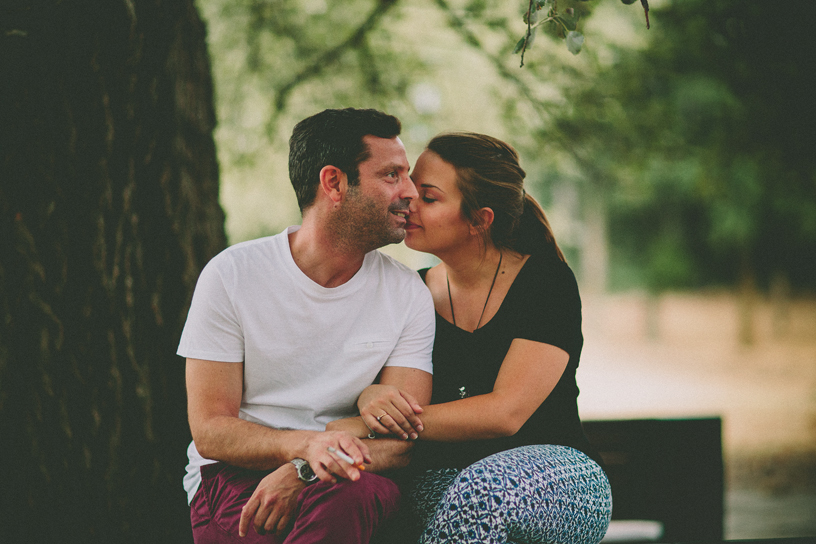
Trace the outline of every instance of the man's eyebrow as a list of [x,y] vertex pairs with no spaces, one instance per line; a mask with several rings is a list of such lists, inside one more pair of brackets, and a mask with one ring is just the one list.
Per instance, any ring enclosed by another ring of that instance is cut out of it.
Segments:
[[405,167],[404,165],[397,163],[394,163],[387,165],[378,170],[378,175],[383,175],[389,173],[393,171],[406,171],[406,172],[410,171],[410,167]]

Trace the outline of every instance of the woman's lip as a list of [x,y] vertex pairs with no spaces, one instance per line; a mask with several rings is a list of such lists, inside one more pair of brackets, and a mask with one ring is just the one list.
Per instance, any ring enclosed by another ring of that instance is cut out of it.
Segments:
[[407,229],[419,228],[419,225],[416,224],[411,222],[409,219],[406,223],[404,228]]

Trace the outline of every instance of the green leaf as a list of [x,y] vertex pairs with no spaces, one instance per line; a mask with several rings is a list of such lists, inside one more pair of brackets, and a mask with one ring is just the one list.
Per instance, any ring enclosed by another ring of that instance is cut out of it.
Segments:
[[577,55],[581,51],[584,41],[584,36],[579,32],[575,31],[571,31],[567,33],[566,40],[566,44],[569,51],[575,55]]
[[513,54],[518,54],[522,49],[524,45],[526,38],[526,36],[520,39],[515,46],[513,52]]
[[562,15],[557,16],[553,19],[558,22],[564,26],[568,30],[572,31],[576,30],[577,26],[576,20],[574,18]]
[[535,39],[536,35],[537,27],[533,27],[535,28],[532,28],[530,34],[528,38],[527,46],[528,50],[532,45]]
[[622,3],[626,5],[630,5],[634,3],[637,0],[621,0]]
[[524,24],[528,24],[533,25],[537,22],[539,18],[539,14],[537,10],[534,9],[529,15],[529,22],[528,19],[528,14],[526,11],[523,17]]

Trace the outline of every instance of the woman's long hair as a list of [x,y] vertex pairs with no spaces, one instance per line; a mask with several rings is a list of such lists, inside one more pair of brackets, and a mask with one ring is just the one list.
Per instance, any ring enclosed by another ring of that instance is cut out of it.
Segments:
[[565,261],[564,255],[558,246],[544,211],[535,199],[525,191],[523,184],[526,173],[520,166],[517,152],[508,144],[495,138],[478,133],[458,132],[437,135],[426,147],[455,168],[457,177],[457,185],[463,196],[461,210],[463,217],[473,225],[480,226],[481,220],[477,212],[482,208],[489,207],[494,211],[493,224],[482,232],[496,247],[509,249],[524,254],[542,253]]

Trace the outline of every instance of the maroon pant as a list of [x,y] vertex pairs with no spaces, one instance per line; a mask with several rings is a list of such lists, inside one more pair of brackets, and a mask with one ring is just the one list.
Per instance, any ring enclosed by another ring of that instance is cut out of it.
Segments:
[[239,537],[238,530],[242,507],[249,499],[260,481],[269,473],[238,468],[222,463],[216,463],[201,467],[202,482],[191,503],[191,519],[195,544],[313,544],[320,543],[343,544],[366,544],[380,524],[397,511],[400,497],[398,487],[390,479],[374,474],[363,472],[357,482],[338,480],[337,484],[318,482],[307,487],[300,493],[293,529],[281,539],[273,534],[259,535],[250,524],[245,537]]

